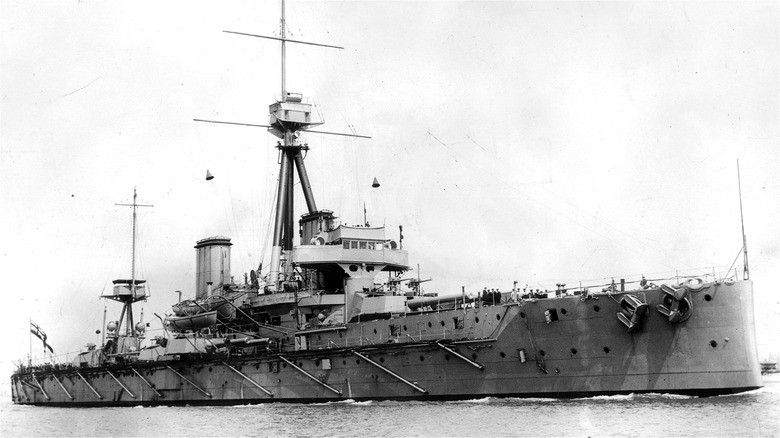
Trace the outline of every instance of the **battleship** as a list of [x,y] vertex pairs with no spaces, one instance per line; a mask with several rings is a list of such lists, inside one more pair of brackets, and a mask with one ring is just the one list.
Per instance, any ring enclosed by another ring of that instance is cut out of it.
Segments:
[[[364,222],[347,226],[332,210],[318,208],[303,159],[310,149],[299,135],[308,132],[351,136],[312,129],[322,124],[308,99],[285,88],[285,51],[288,44],[311,44],[326,50],[334,46],[290,39],[286,35],[283,2],[279,37],[229,32],[279,41],[282,49],[281,95],[270,105],[268,125],[259,125],[278,138],[279,169],[269,261],[236,281],[231,271],[231,237],[212,236],[196,241],[196,281],[189,299],[180,298],[161,318],[164,335],[148,337],[146,324],[134,318],[134,304],[149,298],[146,281],[135,277],[135,236],[131,276],[115,280],[112,289],[101,296],[122,305],[119,320],[104,322],[102,345],[90,344],[69,363],[20,364],[11,378],[13,404],[68,407],[250,404],[272,402],[323,402],[349,400],[451,400],[490,397],[546,397],[565,398],[636,393],[663,393],[709,396],[749,391],[763,386],[754,330],[753,290],[747,267],[747,249],[743,231],[744,269],[693,277],[622,279],[604,284],[574,287],[561,283],[552,291],[531,290],[515,285],[509,290],[486,289],[443,295],[425,293],[421,284],[428,280],[413,276],[402,234]],[[294,200],[296,174],[307,208],[295,225]],[[31,331],[46,344],[46,337],[36,324]],[[133,197],[133,216],[141,206]],[[223,121],[195,119],[200,122],[231,123]]]

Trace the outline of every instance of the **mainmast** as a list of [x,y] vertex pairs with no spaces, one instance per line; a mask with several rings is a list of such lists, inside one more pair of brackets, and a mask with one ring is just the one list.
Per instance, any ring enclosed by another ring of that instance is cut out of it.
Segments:
[[128,280],[114,280],[115,287],[113,295],[103,296],[122,302],[124,305],[118,324],[117,330],[120,330],[125,314],[127,315],[126,336],[134,336],[134,329],[132,307],[132,303],[148,298],[144,290],[139,296],[138,291],[138,284],[145,282],[142,280],[137,280],[135,267],[136,257],[137,214],[137,207],[153,207],[153,205],[141,204],[137,204],[137,190],[134,186],[133,204],[123,204],[119,203],[114,205],[121,206],[133,207],[132,220],[132,248],[131,277],[129,281],[129,290],[125,291],[123,287],[118,287],[115,285],[128,284]]

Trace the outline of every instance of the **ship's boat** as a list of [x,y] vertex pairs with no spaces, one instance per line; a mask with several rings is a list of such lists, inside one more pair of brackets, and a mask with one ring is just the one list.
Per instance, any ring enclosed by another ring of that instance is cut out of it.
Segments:
[[207,311],[204,307],[193,300],[185,300],[173,305],[172,308],[173,313],[177,316],[187,316],[194,315]]
[[776,361],[766,360],[760,362],[761,370],[762,375],[767,374],[775,374],[780,373],[780,370],[778,370]]
[[211,295],[204,300],[204,307],[211,311],[217,311],[220,317],[225,318],[235,318],[238,303],[239,305],[243,300],[242,293],[232,293],[228,295]]
[[[78,407],[94,406],[221,405],[275,402],[319,402],[351,399],[446,400],[488,397],[580,397],[606,394],[669,393],[706,396],[748,391],[762,386],[754,329],[753,290],[746,263],[741,280],[732,270],[680,283],[673,273],[668,278],[634,279],[571,288],[559,282],[555,291],[517,289],[426,293],[422,285],[430,280],[412,276],[402,228],[393,237],[383,226],[347,225],[332,211],[318,208],[303,160],[311,148],[299,135],[320,126],[313,106],[300,94],[287,91],[282,80],[283,92],[269,107],[267,131],[278,138],[279,175],[269,259],[238,283],[231,274],[231,238],[216,235],[196,241],[196,284],[164,320],[164,335],[148,337],[145,323],[134,319],[133,304],[148,297],[144,281],[136,278],[134,267],[129,279],[115,280],[113,291],[101,296],[122,304],[120,320],[106,323],[102,345],[91,344],[69,364],[20,365],[11,378],[12,399],[15,404]],[[296,225],[294,187],[301,187],[306,207]],[[286,38],[283,12],[279,37],[267,37],[290,45],[304,42]],[[34,334],[46,342],[46,338],[36,325]]]
[[187,331],[198,330],[215,325],[217,321],[217,311],[211,311],[192,315],[178,316],[171,316],[166,318],[165,321],[166,326],[171,330],[178,331]]

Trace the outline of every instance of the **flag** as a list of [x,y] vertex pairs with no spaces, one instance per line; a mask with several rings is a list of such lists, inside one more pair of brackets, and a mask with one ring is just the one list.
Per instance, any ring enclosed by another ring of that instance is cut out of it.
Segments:
[[53,350],[51,346],[47,342],[47,335],[42,331],[38,325],[31,321],[30,320],[30,325],[31,325],[30,329],[31,333],[40,339],[43,343],[44,349],[48,349],[53,355]]

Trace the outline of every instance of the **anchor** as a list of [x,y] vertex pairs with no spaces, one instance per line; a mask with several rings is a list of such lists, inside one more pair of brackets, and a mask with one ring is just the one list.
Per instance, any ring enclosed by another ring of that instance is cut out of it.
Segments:
[[644,322],[647,316],[648,304],[642,301],[634,295],[626,294],[621,297],[620,304],[620,312],[617,313],[617,317],[622,323],[628,327],[628,332],[632,333],[638,330]]
[[662,303],[657,306],[658,312],[666,316],[671,323],[678,323],[686,321],[692,315],[693,307],[689,288],[685,287],[680,288],[676,288],[666,285],[662,285],[661,289],[664,294]]

